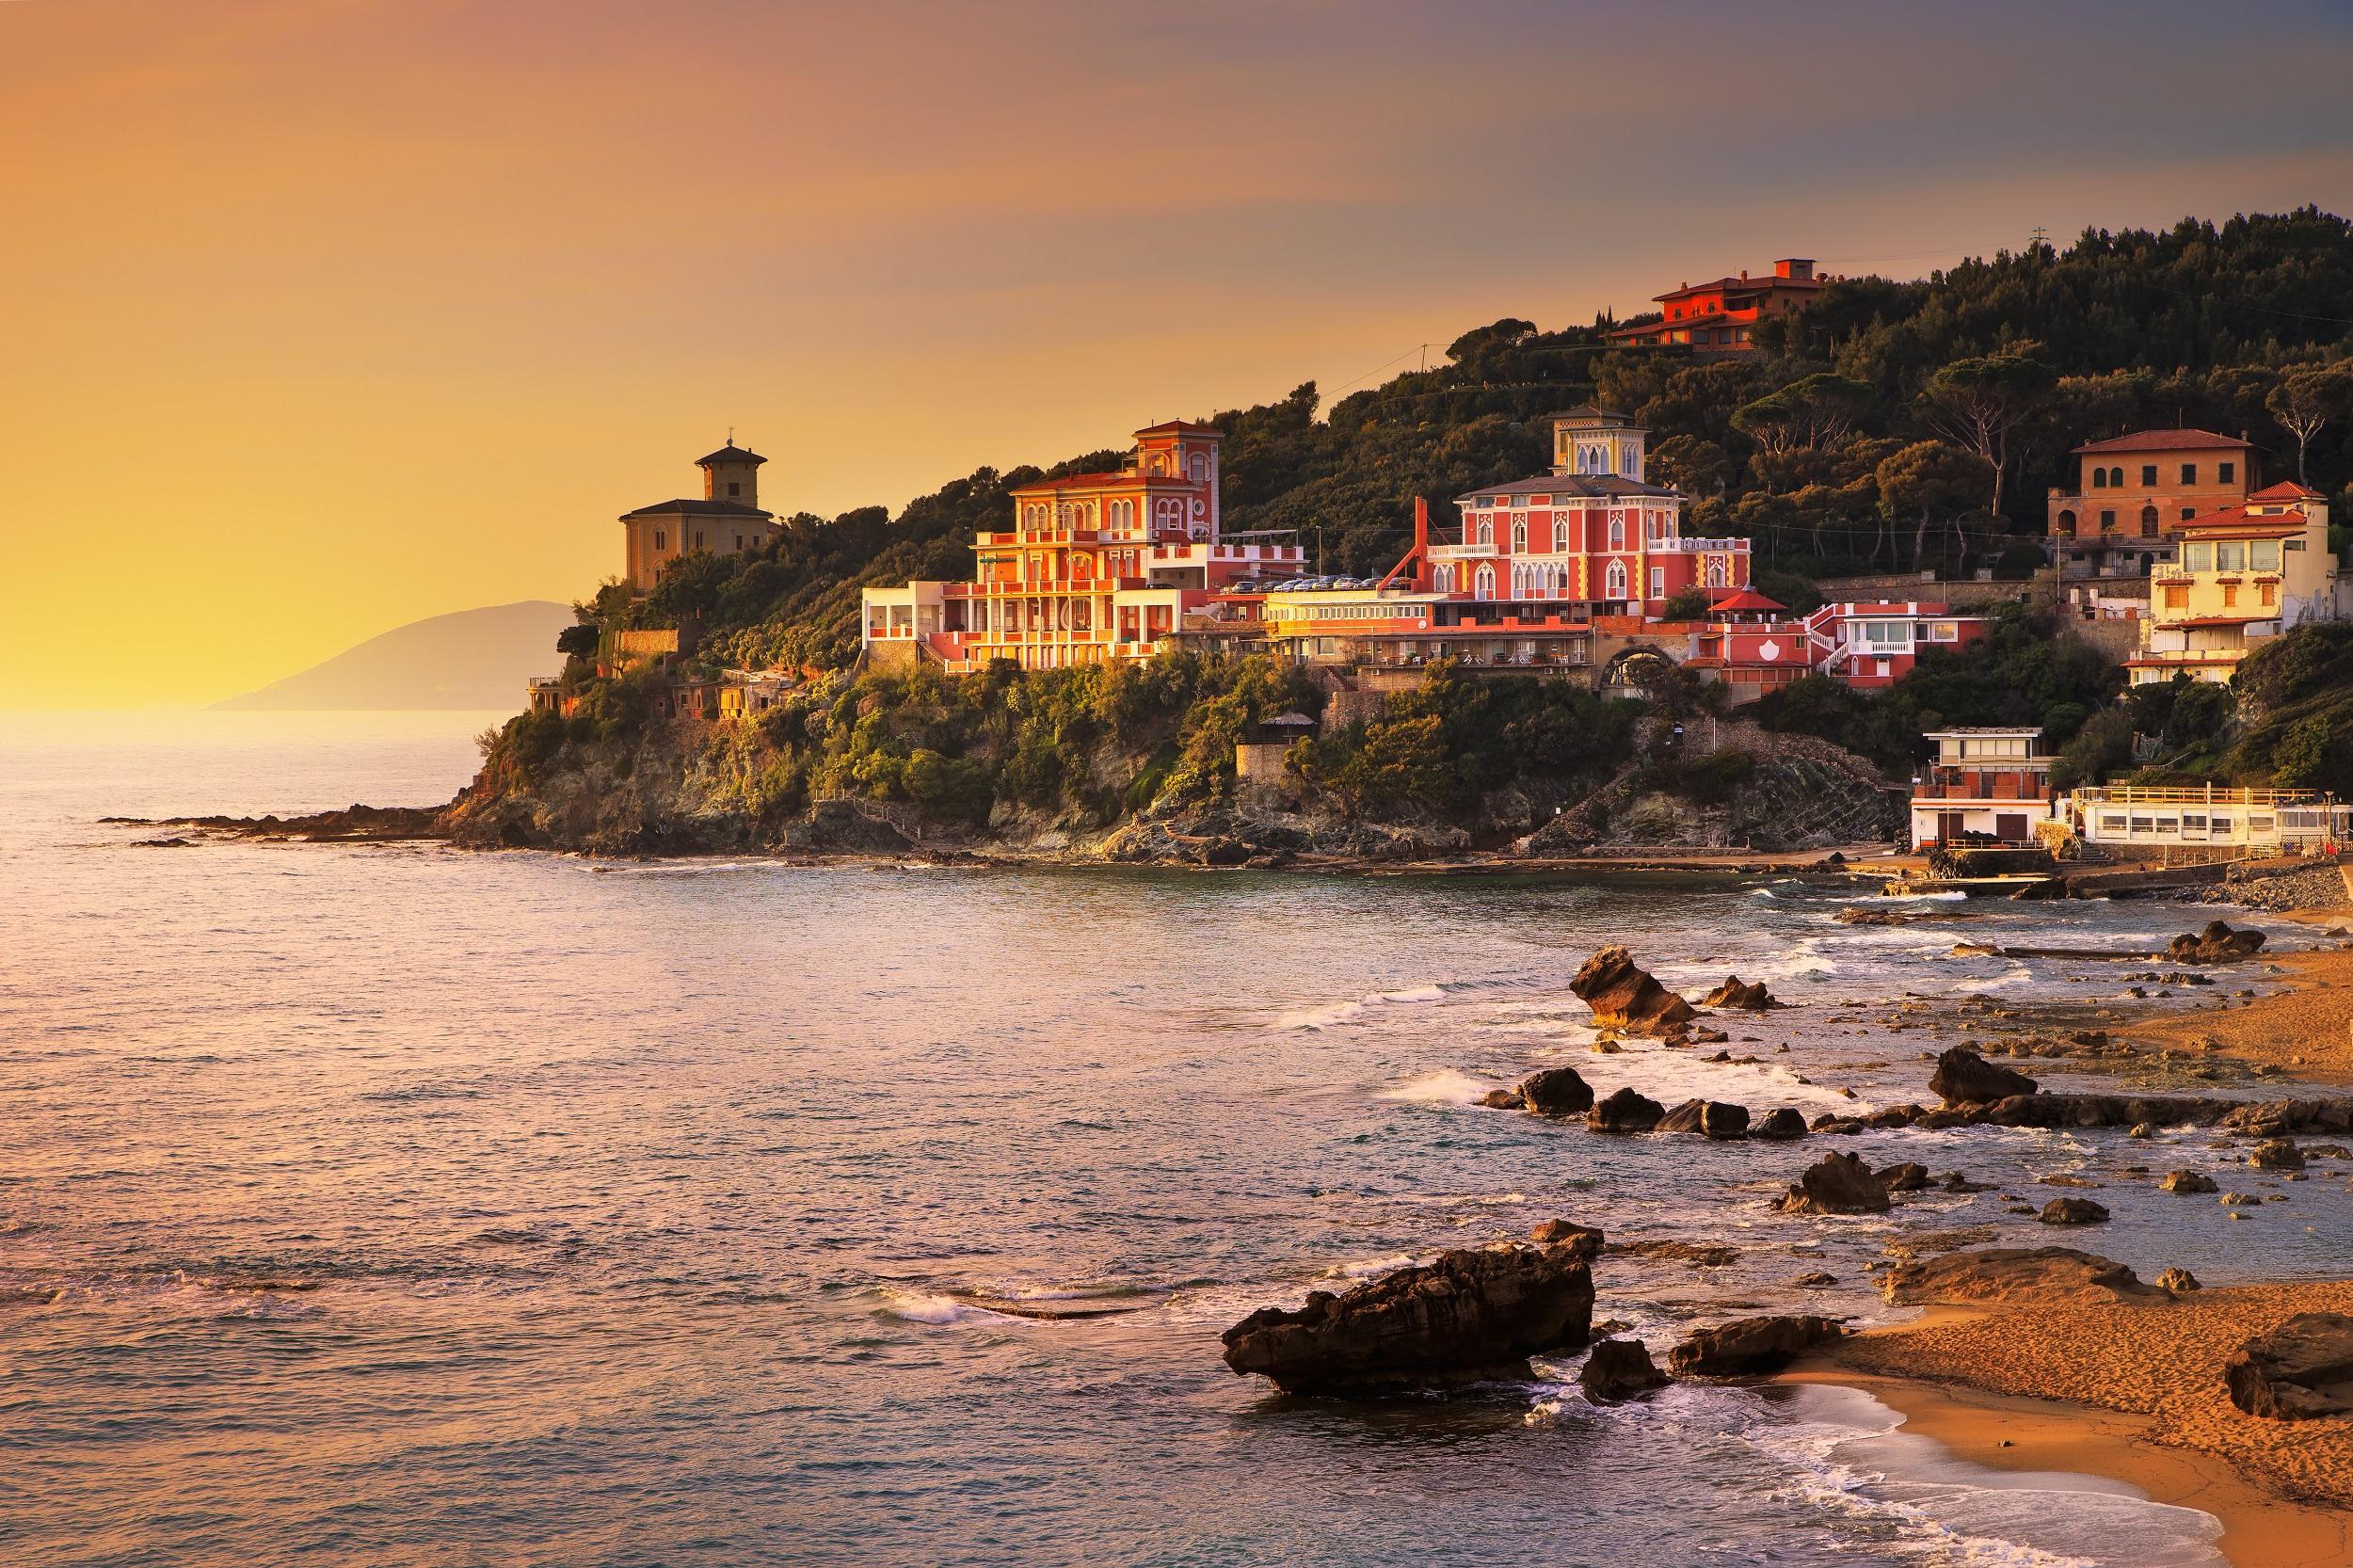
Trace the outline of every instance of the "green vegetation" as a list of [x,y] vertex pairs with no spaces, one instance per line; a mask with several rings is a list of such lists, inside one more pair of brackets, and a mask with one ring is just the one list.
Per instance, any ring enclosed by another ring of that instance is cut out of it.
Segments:
[[2299,626],[2257,648],[2242,663],[2233,685],[2245,728],[2228,750],[2196,771],[2228,782],[2331,791],[2342,798],[2353,798],[2353,625]]
[[[1914,282],[1863,278],[1832,282],[1801,315],[1761,325],[1758,353],[1705,360],[1677,349],[1609,350],[1596,326],[1547,331],[1512,318],[1463,334],[1445,362],[1322,405],[1313,383],[1274,403],[1209,415],[1226,434],[1225,515],[1227,529],[1296,528],[1335,572],[1380,574],[1404,552],[1415,496],[1431,498],[1442,528],[1455,495],[1543,471],[1550,457],[1545,414],[1589,400],[1629,412],[1652,431],[1652,475],[1693,495],[1692,531],[1753,537],[1764,591],[1801,608],[1800,584],[1827,574],[1968,559],[2024,564],[2009,536],[2041,534],[2043,487],[2060,481],[2073,445],[2140,426],[2184,424],[2250,433],[2280,473],[2292,462],[2325,486],[2347,477],[2352,339],[2336,301],[2353,297],[2353,225],[2312,208],[2151,231],[2089,232],[2063,252],[2045,246],[1970,262]],[[741,558],[688,557],[637,607],[616,586],[586,606],[605,625],[667,626],[696,616],[713,662],[841,668],[855,656],[860,585],[969,575],[971,534],[1006,522],[1010,489],[1042,477],[1117,466],[1121,453],[1100,450],[1047,468],[982,469],[889,514],[881,507],[789,519],[776,544]]]
[[2131,725],[2126,722],[2119,759],[2113,724],[2093,719],[2111,704],[2122,683],[2122,672],[2085,644],[2057,637],[2047,618],[2013,603],[1999,610],[1988,639],[1964,650],[1924,652],[1916,668],[1881,696],[1866,695],[1825,676],[1809,676],[1763,698],[1753,709],[1758,722],[1770,728],[1815,735],[1866,755],[1899,775],[1929,752],[1922,732],[1956,726],[2041,726],[2050,744],[2061,748],[2061,772],[2085,776],[2079,770],[2118,766],[2130,758]]
[[1351,818],[1419,813],[1449,822],[1471,822],[1491,792],[1518,787],[1557,798],[1580,785],[1590,788],[1630,754],[1635,704],[1605,700],[1578,686],[1518,676],[1465,676],[1449,661],[1430,668],[1417,691],[1393,696],[1374,721],[1294,744],[1286,760],[1290,773],[1311,792]]

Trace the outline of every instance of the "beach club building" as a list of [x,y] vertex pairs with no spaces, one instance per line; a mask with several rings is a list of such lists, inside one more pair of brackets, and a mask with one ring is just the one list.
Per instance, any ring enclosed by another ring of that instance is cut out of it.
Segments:
[[2035,824],[2055,817],[2057,797],[2048,778],[2054,757],[2043,747],[2041,728],[1965,728],[1928,733],[1925,738],[1936,744],[1937,757],[1914,779],[1911,808],[1911,840],[1914,850],[1965,843],[2030,846],[2040,841]]
[[2205,851],[2208,855],[2313,853],[2345,844],[2353,833],[2353,808],[2318,792],[2216,786],[2157,787],[2116,784],[2074,789],[2062,807],[2076,835],[2088,843],[2135,852]]

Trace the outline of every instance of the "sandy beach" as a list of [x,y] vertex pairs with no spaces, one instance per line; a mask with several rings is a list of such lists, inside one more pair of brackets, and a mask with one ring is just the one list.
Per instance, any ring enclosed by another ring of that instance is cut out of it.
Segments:
[[[2212,1039],[2225,1051],[2251,1063],[2274,1065],[2299,1080],[2334,1085],[2353,1083],[2353,948],[2264,955],[2263,962],[2285,968],[2289,981],[2282,989],[2235,1006],[2178,1013],[2130,1025],[2124,1031],[2135,1040],[2158,1048],[2195,1049],[2201,1040]],[[2214,970],[2218,987],[2226,982],[2230,969]]]
[[[2199,1509],[2222,1521],[2221,1550],[2237,1568],[2339,1568],[2353,1561],[2353,1418],[2281,1422],[2245,1415],[2229,1402],[2221,1369],[2242,1341],[2301,1312],[2353,1313],[2353,1280],[2273,1283],[2199,1290],[2171,1300],[2039,1302],[1994,1310],[1933,1308],[1916,1323],[1863,1334],[1785,1373],[1790,1381],[1837,1383],[1865,1389],[1906,1417],[1907,1430],[1937,1440],[1966,1460],[2011,1470],[2070,1470],[2127,1481],[2159,1501]],[[2235,1007],[2158,1016],[2126,1027],[2134,1040],[2155,1048],[2213,1048],[2281,1069],[2294,1080],[2330,1084],[2353,1083],[2353,949],[2265,955],[2290,977],[2285,988]]]

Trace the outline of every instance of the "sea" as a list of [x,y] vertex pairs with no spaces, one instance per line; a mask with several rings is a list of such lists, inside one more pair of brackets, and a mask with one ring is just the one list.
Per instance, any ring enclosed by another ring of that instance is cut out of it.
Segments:
[[[1605,1256],[1595,1313],[1663,1351],[1689,1329],[1750,1312],[1813,1310],[1890,1321],[1874,1282],[1894,1253],[1981,1226],[2030,1244],[2051,1237],[2001,1204],[2079,1174],[2116,1215],[2093,1244],[2145,1273],[2181,1263],[2209,1283],[2341,1272],[2353,1216],[2320,1182],[2234,1224],[2114,1169],[2214,1161],[2205,1135],[1886,1129],[1838,1145],[1995,1183],[1986,1194],[1923,1193],[1882,1218],[1786,1218],[1769,1202],[1824,1145],[1608,1138],[1474,1102],[1540,1064],[1572,1063],[1597,1087],[1839,1112],[1928,1098],[1925,1053],[1951,1039],[1883,1024],[1906,997],[1944,1009],[2120,995],[2120,966],[1955,954],[1957,942],[2141,945],[2201,923],[2212,911],[2147,902],[1971,907],[1812,886],[1688,876],[1450,878],[714,859],[630,862],[439,847],[214,842],[104,818],[438,802],[471,776],[486,714],[9,715],[0,729],[0,1562],[59,1565],[2211,1565],[2217,1522],[2092,1477],[1986,1471],[1957,1460],[1865,1394],[1838,1388],[1679,1384],[1648,1400],[1597,1409],[1578,1396],[1574,1354],[1538,1362],[1532,1379],[1375,1402],[1286,1399],[1221,1364],[1219,1333],[1246,1313],[1565,1217],[1631,1240],[1682,1238],[1735,1248],[1728,1261]],[[1569,978],[1609,942],[1691,992],[1737,971],[1793,1004],[1729,1026],[1731,1061],[1640,1043],[1602,1055]],[[1849,904],[1934,916],[1898,928],[1837,923]]]

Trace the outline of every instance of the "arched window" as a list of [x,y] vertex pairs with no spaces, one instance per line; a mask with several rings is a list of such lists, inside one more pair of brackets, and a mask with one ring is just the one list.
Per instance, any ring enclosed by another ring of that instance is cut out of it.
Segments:
[[1477,524],[1476,535],[1476,543],[1482,546],[1493,546],[1493,527],[1491,515],[1481,514]]
[[1568,541],[1568,525],[1564,518],[1557,518],[1553,524],[1552,538],[1552,551],[1556,553],[1566,553],[1569,548]]
[[1204,454],[1195,453],[1190,456],[1188,466],[1189,477],[1195,482],[1206,482],[1209,472],[1208,458]]
[[1720,557],[1711,557],[1707,563],[1706,578],[1707,585],[1711,587],[1728,587],[1728,575],[1725,562]]
[[2121,488],[2124,483],[2122,467],[2116,467],[2109,470],[2109,488]]
[[1526,553],[1528,547],[1528,520],[1523,515],[1513,518],[1512,525],[1512,551],[1515,555]]
[[2059,535],[2064,537],[2073,537],[2076,530],[2076,514],[2072,509],[2060,511],[2057,521]]
[[1639,450],[1629,447],[1625,451],[1624,462],[1624,476],[1632,480],[1640,481],[1641,477],[1641,455]]
[[1441,595],[1450,594],[1453,590],[1453,568],[1449,565],[1438,565],[1433,570],[1433,591]]
[[1609,563],[1605,581],[1605,598],[1619,600],[1625,600],[1627,596],[1627,568],[1623,561],[1614,560]]
[[1625,522],[1622,516],[1613,516],[1608,530],[1609,547],[1612,551],[1625,549]]
[[2156,507],[2153,505],[2143,507],[2140,517],[2140,536],[2145,538],[2155,538],[2159,534],[2159,515]]
[[2091,478],[2092,487],[2096,488],[2106,487],[2107,480],[2105,468],[2093,468]]
[[1493,565],[1482,565],[1478,568],[1474,581],[1474,598],[1483,600],[1491,600],[1496,598],[1497,577]]

